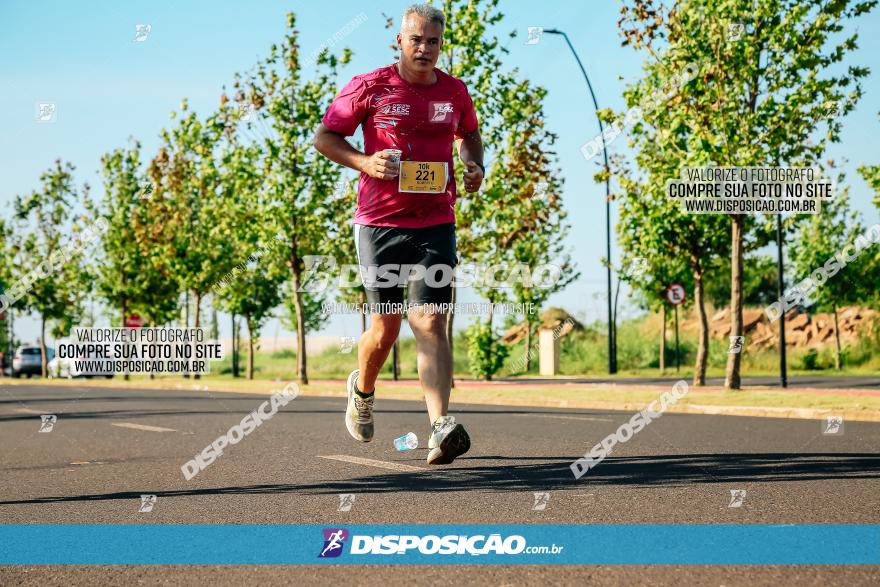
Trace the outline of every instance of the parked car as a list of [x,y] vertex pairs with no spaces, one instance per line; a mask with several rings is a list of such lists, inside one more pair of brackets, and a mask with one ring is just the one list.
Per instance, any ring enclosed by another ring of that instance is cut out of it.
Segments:
[[[34,375],[41,375],[42,371],[42,356],[40,347],[36,346],[21,346],[16,351],[12,363],[12,376],[17,378],[26,375],[31,378]],[[50,362],[55,356],[54,348],[47,348],[47,358]]]
[[88,360],[88,357],[67,358],[55,357],[47,366],[49,378],[66,378],[70,379],[78,377],[90,378],[95,377],[100,377],[113,378],[113,374],[95,375],[82,373],[76,369],[75,362],[81,360]]

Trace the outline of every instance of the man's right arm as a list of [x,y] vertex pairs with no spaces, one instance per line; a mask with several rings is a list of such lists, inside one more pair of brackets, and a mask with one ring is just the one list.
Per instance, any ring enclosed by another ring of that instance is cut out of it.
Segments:
[[396,178],[398,171],[398,167],[390,161],[391,155],[382,151],[367,155],[355,149],[346,139],[343,135],[330,130],[320,123],[315,134],[314,145],[317,150],[330,160],[378,179],[390,180]]

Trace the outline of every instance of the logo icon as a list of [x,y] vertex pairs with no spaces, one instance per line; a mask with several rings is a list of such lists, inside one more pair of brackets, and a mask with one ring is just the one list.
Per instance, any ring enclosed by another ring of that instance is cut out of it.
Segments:
[[393,104],[388,104],[382,107],[379,111],[382,114],[387,114],[399,116],[406,116],[410,115],[410,104],[406,103],[395,103]]
[[319,558],[332,558],[340,556],[343,550],[344,543],[350,535],[346,529],[332,528],[325,528],[323,531],[324,540],[322,550],[319,555]]
[[239,120],[246,122],[252,120],[252,115],[255,111],[255,107],[253,104],[241,103],[238,104],[239,116]]
[[549,502],[550,498],[550,494],[547,492],[534,492],[534,498],[533,511],[541,511],[545,510]]
[[649,265],[648,260],[644,257],[638,256],[633,258],[631,265],[631,272],[632,276],[637,278],[641,277],[647,273],[649,269]]
[[528,37],[525,43],[527,45],[533,45],[538,44],[543,33],[543,27],[528,27]]
[[137,192],[137,198],[144,200],[148,200],[152,197],[153,193],[153,184],[151,180],[146,180],[141,183]]
[[37,111],[36,118],[38,122],[45,122],[54,123],[57,118],[57,109],[55,103],[37,103]]
[[535,184],[533,196],[537,198],[542,198],[546,196],[548,187],[548,182],[544,181],[540,181]]
[[738,41],[743,37],[745,32],[745,28],[744,24],[740,23],[730,23],[728,27],[728,40],[733,42]]
[[828,116],[832,116],[838,114],[840,110],[840,107],[837,101],[827,101],[824,105],[825,114]]
[[140,513],[148,513],[152,511],[155,504],[157,500],[157,496],[155,495],[141,494],[141,504],[138,511]]
[[449,122],[454,109],[452,102],[430,102],[430,122]]
[[136,32],[134,42],[142,42],[146,41],[151,31],[151,24],[135,24]]
[[728,508],[738,508],[742,506],[746,495],[746,490],[734,489],[730,490],[731,498]]
[[728,354],[739,354],[743,348],[744,340],[745,336],[729,336],[730,342],[728,350]]
[[322,255],[304,255],[303,260],[305,265],[301,284],[298,291],[312,293],[325,291],[329,284],[332,272],[336,267],[336,258],[332,256]]
[[356,497],[354,494],[339,494],[340,502],[339,506],[337,511],[342,511],[346,512],[350,511],[355,501]]
[[39,433],[48,433],[52,431],[57,420],[57,415],[41,415],[41,425],[39,429]]
[[339,354],[348,354],[352,351],[355,344],[355,340],[354,337],[342,336],[344,337],[340,337],[339,348]]
[[843,427],[844,421],[842,416],[827,416],[823,424],[822,435],[838,435],[843,434]]

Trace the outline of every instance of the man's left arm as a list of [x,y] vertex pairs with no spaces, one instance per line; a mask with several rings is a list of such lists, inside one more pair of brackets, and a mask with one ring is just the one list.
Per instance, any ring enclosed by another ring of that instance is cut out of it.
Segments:
[[467,168],[463,175],[466,192],[478,192],[484,179],[483,154],[483,146],[479,131],[477,128],[474,132],[466,133],[458,142],[458,152],[460,158]]

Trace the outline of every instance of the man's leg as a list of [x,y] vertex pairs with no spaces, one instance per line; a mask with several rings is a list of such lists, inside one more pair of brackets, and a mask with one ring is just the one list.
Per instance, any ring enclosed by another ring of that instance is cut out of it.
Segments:
[[417,367],[420,381],[425,397],[429,420],[432,425],[438,417],[447,415],[451,386],[452,367],[450,347],[446,332],[446,325],[449,316],[445,313],[420,313],[417,306],[408,313],[408,321],[416,339],[417,355]]
[[398,335],[401,319],[400,314],[373,314],[370,328],[361,336],[358,353],[359,369],[354,369],[349,376],[346,385],[348,400],[345,415],[345,424],[352,437],[361,442],[370,442],[374,435],[374,421],[372,413],[374,404],[375,381]]
[[358,362],[360,371],[357,384],[358,389],[366,394],[374,391],[376,379],[388,356],[399,334],[402,318],[401,314],[375,314],[371,314],[370,327],[362,334],[358,348]]

